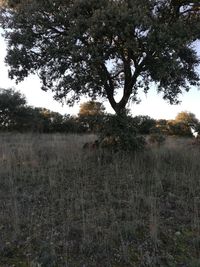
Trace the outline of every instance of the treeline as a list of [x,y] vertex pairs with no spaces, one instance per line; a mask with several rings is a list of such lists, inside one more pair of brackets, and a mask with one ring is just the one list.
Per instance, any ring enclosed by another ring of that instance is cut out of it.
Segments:
[[[63,115],[57,112],[54,112],[45,108],[39,108],[28,106],[25,97],[19,92],[12,89],[0,89],[0,131],[15,131],[24,132],[28,131],[44,133],[52,133],[56,132],[67,133],[98,133],[105,130],[105,127],[115,115],[107,114],[102,103],[93,101],[84,102],[81,106],[77,116]],[[157,133],[165,135],[192,136],[192,131],[200,132],[200,124],[195,115],[189,112],[180,112],[174,120],[156,120],[148,116],[140,116],[132,117],[127,114],[128,123],[137,130],[138,134],[145,135]]]
[[200,132],[200,123],[193,113],[185,111],[178,113],[174,120],[170,120],[162,119],[157,120],[153,119],[148,116],[137,116],[133,118],[133,121],[135,121],[137,129],[138,129],[139,133],[144,134],[151,134],[156,133],[166,135],[176,136],[191,137],[194,133],[199,134]]
[[29,106],[24,96],[19,92],[12,89],[0,89],[0,131],[14,131],[25,132],[27,131],[44,133],[63,132],[83,132],[82,126],[77,122],[76,118],[69,115],[62,115],[58,112],[54,112],[48,109]]

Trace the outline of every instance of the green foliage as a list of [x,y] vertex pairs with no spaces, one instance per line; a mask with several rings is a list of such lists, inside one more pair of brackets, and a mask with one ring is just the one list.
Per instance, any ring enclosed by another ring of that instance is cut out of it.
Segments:
[[81,126],[88,132],[98,132],[102,126],[105,114],[105,108],[103,104],[99,102],[93,101],[87,101],[89,102],[82,103],[80,106],[80,108],[78,116],[78,121]]
[[87,101],[89,102],[85,102],[80,105],[79,116],[93,116],[104,115],[105,111],[105,108],[103,104],[99,102],[93,101]]
[[160,133],[163,133],[161,134],[165,135],[169,134],[168,127],[167,122],[168,124],[168,121],[164,119],[160,119],[156,121],[156,128],[159,129]]
[[192,136],[192,132],[191,129],[192,129],[197,132],[199,132],[198,128],[199,122],[198,120],[193,113],[184,111],[179,113],[178,113],[175,119],[173,120],[157,120],[156,123],[156,128],[159,129],[160,132],[165,135],[174,135],[181,136],[190,137]]
[[144,140],[143,138],[138,136],[137,133],[137,128],[136,128],[134,123],[132,117],[128,116],[125,114],[121,114],[121,116],[113,115],[109,115],[105,117],[105,121],[104,121],[102,129],[100,133],[100,141],[103,145],[104,146],[112,149],[116,151],[120,150],[129,151],[135,151],[143,148],[144,144]]
[[89,115],[87,116],[80,116],[77,118],[77,122],[79,123],[81,127],[85,129],[85,132],[93,132],[93,133],[101,131],[102,125],[102,124],[104,121],[104,115]]
[[[8,52],[6,61],[10,68],[9,76],[21,81],[31,73],[38,73],[43,83],[43,90],[52,90],[55,94],[55,98],[59,100],[66,99],[68,104],[72,104],[83,95],[94,97],[98,96],[107,97],[113,109],[119,114],[124,110],[129,100],[137,101],[137,92],[142,89],[147,92],[151,83],[155,82],[158,91],[163,93],[163,97],[171,103],[178,103],[178,97],[184,90],[188,91],[191,85],[199,85],[199,77],[196,68],[199,62],[197,54],[191,44],[199,38],[200,21],[198,8],[196,1],[140,0],[130,1],[100,0],[68,0],[64,1],[56,0],[8,0],[6,8],[1,9],[0,22],[5,31],[5,37],[8,42]],[[123,92],[122,98],[117,103],[114,97],[118,90]]]
[[152,133],[151,135],[150,133],[149,141],[150,143],[154,143],[159,145],[159,146],[163,144],[164,144],[164,143],[166,139],[166,138],[163,134],[159,133]]
[[188,137],[192,136],[192,133],[190,127],[185,123],[181,121],[171,120],[170,121],[169,120],[167,124],[168,126],[168,134],[171,135],[184,136]]
[[43,108],[36,108],[26,105],[26,100],[24,96],[19,92],[12,89],[0,89],[0,130],[9,131],[16,131],[23,132],[27,131],[34,132],[46,133],[61,132],[74,132],[78,133],[86,131],[86,130],[80,123],[77,118],[71,117],[66,115],[64,116],[56,112]]
[[155,144],[159,145],[159,146],[163,144],[164,144],[165,140],[166,140],[166,136],[165,136],[160,128],[156,126],[151,128],[149,138],[149,142]]
[[0,128],[3,129],[15,129],[18,123],[24,114],[25,112],[26,99],[25,98],[21,93],[12,89],[0,89]]
[[192,136],[191,128],[195,130],[197,130],[199,121],[198,120],[193,113],[184,111],[179,113],[178,113],[175,119],[176,120],[171,120],[167,122],[168,130],[168,134],[172,135],[185,136]]
[[188,126],[189,127],[195,128],[198,123],[198,119],[196,118],[195,114],[194,114],[190,112],[185,111],[178,113],[175,119],[176,122],[181,122]]
[[156,125],[156,121],[150,117],[148,116],[137,116],[133,118],[136,124],[136,126],[140,134],[149,134],[151,130],[151,128],[155,126]]
[[63,125],[62,123],[63,131],[63,132],[70,133],[86,133],[87,131],[87,127],[86,129],[85,125],[81,124],[78,118],[77,117],[68,115],[64,115],[63,120]]

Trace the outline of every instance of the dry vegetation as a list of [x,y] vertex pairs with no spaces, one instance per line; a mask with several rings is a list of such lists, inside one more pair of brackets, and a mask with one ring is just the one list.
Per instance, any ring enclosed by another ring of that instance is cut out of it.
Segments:
[[196,267],[200,266],[200,166],[199,162],[200,154],[200,148],[190,145],[190,140],[169,138],[165,146],[152,147],[145,151],[133,155],[117,154],[111,155],[104,151],[89,151],[82,149],[83,143],[95,138],[91,136],[1,134],[0,153],[0,267],[123,267],[164,266]]

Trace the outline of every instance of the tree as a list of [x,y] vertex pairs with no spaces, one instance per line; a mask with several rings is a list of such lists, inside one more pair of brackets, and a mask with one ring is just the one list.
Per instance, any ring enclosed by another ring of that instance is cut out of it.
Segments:
[[15,129],[16,125],[17,125],[22,113],[24,114],[25,104],[26,106],[26,100],[24,96],[19,92],[12,89],[0,89],[0,125],[1,129]]
[[198,120],[195,115],[196,114],[194,114],[190,112],[184,111],[179,113],[178,113],[175,119],[176,122],[181,122],[188,126],[189,127],[193,128],[193,130],[198,123]]
[[186,136],[192,136],[192,129],[194,129],[195,131],[199,121],[193,113],[185,111],[178,113],[175,119],[176,120],[171,120],[167,122],[168,130],[169,134],[173,135]]
[[[191,85],[199,85],[199,76],[196,70],[199,60],[195,51],[191,44],[200,38],[200,29],[199,1],[175,0],[136,0],[132,1],[128,0],[61,0],[4,0],[0,18],[1,24],[6,32],[5,37],[8,42],[8,52],[6,61],[10,67],[9,77],[16,78],[17,82],[21,81],[31,73],[38,73],[43,83],[42,90],[52,90],[55,94],[55,99],[60,100],[66,99],[67,103],[71,105],[83,95],[91,97],[101,96],[106,97],[117,114],[123,113],[129,100],[136,101],[139,88],[147,92],[152,82],[156,83],[158,92],[162,92],[163,98],[172,103],[178,103],[178,97],[183,90],[189,91]],[[121,100],[117,102],[114,96],[118,90],[122,92]]]
[[34,108],[32,116],[32,122],[34,130],[35,131],[47,133],[57,132],[61,132],[64,131],[63,122],[64,124],[64,118],[60,113],[49,110],[50,109],[35,107],[37,108]]
[[13,130],[22,132],[26,131],[49,132],[61,132],[65,130],[65,126],[64,125],[65,121],[64,117],[60,114],[49,110],[44,108],[35,108],[27,105],[25,97],[19,92],[12,89],[0,89],[0,130],[6,130],[11,131]]
[[79,116],[95,116],[104,115],[105,111],[105,108],[103,104],[99,102],[93,101],[87,101],[89,102],[85,102],[80,105]]
[[86,129],[80,124],[78,118],[75,116],[71,116],[68,114],[67,114],[63,116],[63,121],[62,128],[63,126],[63,131],[67,133],[85,133]]
[[156,121],[156,127],[161,134],[165,135],[169,134],[168,123],[169,122],[165,119],[160,119]]
[[199,122],[195,115],[193,113],[185,111],[178,113],[174,120],[169,120],[167,123],[168,129],[168,133],[172,135],[187,136],[192,136],[192,129],[196,131],[198,131],[195,129],[197,129]]
[[150,131],[152,127],[155,127],[156,123],[156,121],[152,118],[148,116],[138,116],[134,117],[134,120],[136,124],[136,126],[140,134],[150,134]]
[[93,101],[89,101],[81,104],[78,116],[79,116],[79,122],[82,126],[82,127],[86,129],[86,131],[94,132],[98,132],[100,129],[102,125],[105,113],[105,108],[103,104],[99,102]]
[[168,129],[168,134],[171,135],[183,136],[187,137],[191,137],[192,135],[192,133],[190,127],[188,127],[188,125],[181,121],[171,120],[170,119],[167,123]]

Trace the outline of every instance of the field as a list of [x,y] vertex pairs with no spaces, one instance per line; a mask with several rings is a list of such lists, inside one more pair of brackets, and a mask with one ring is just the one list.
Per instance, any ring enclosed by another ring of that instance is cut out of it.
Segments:
[[132,267],[155,267],[159,266],[170,267],[200,267],[200,148],[190,145],[191,140],[174,138],[168,139],[166,145],[159,147],[153,146],[142,152],[130,155],[122,153],[116,154],[111,154],[105,151],[82,150],[83,144],[89,140],[93,140],[95,136],[67,135],[0,134],[0,267]]

